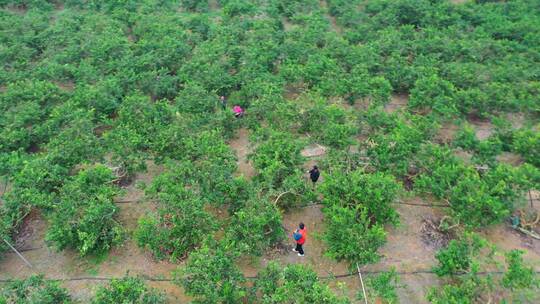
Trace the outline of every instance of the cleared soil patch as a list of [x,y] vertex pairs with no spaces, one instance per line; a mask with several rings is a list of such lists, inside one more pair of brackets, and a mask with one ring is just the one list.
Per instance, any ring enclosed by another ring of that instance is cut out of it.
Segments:
[[20,15],[24,15],[26,14],[28,10],[25,6],[15,5],[9,5],[5,7],[5,11],[6,10],[12,13]]
[[462,160],[465,164],[470,165],[472,162],[472,153],[471,153],[460,148],[458,148],[454,150],[454,155],[458,158]]
[[[47,278],[61,279],[87,277],[121,277],[127,274],[134,275],[144,275],[156,278],[170,278],[172,270],[176,269],[178,265],[167,262],[156,261],[149,253],[137,247],[132,240],[126,240],[122,246],[113,248],[107,256],[102,258],[97,257],[79,257],[77,253],[70,250],[57,252],[47,247],[44,241],[44,237],[46,229],[46,221],[41,217],[38,221],[33,221],[34,233],[27,240],[27,246],[35,247],[40,249],[25,252],[23,253],[26,259],[32,264],[33,268],[27,267],[15,254],[7,253],[0,264],[0,279],[25,278],[35,274],[45,274]],[[106,283],[108,281],[88,280],[78,280],[76,281],[65,281],[61,284],[68,289],[75,300],[85,303],[91,299],[98,285]],[[169,282],[149,282],[149,284],[165,292],[171,303],[184,303],[190,300],[183,293],[181,288]],[[147,211],[142,204],[127,204],[120,210],[120,217],[130,218],[128,214],[143,214]],[[126,222],[121,221],[124,227],[133,227],[137,221],[133,220]]]
[[351,105],[348,101],[342,101],[339,105],[346,110],[359,111],[364,111],[368,110],[371,103],[371,102],[370,98],[359,98],[353,101],[355,102]]
[[459,126],[452,122],[447,122],[443,124],[442,124],[434,140],[440,144],[450,145],[454,139],[455,137],[456,132],[459,130]]
[[123,188],[125,193],[115,201],[140,201],[144,200],[144,191],[140,189],[139,184],[143,183],[147,186],[149,186],[154,178],[155,177],[163,173],[165,170],[164,166],[160,165],[156,165],[153,161],[149,160],[146,163],[146,172],[137,173],[133,178],[131,183],[124,187]]
[[449,242],[453,236],[450,232],[445,232],[440,229],[441,218],[429,217],[423,217],[422,224],[420,232],[421,234],[421,238],[424,244],[431,247],[435,249],[440,249],[447,246]]
[[337,24],[336,18],[329,13],[327,2],[323,0],[324,1],[320,1],[320,6],[325,12],[324,16],[327,18],[330,24],[333,31],[339,34],[343,33],[342,32],[342,30]]
[[385,105],[383,110],[387,113],[393,113],[401,109],[406,108],[408,101],[409,98],[407,94],[394,94],[396,95],[392,95],[390,102]]
[[[30,269],[18,256],[10,252],[5,254],[0,264],[0,279],[25,278],[35,274],[45,274],[49,277],[58,278],[64,278],[88,275],[85,271],[88,265],[87,261],[79,258],[76,253],[69,251],[57,252],[47,247],[44,241],[44,238],[47,226],[45,219],[39,217],[32,220],[32,224],[33,228],[32,233],[25,238],[25,246],[27,246],[40,249],[23,252],[23,256],[34,266]],[[72,282],[73,289],[70,290],[75,299],[82,299],[90,297],[88,288],[81,287],[88,282]]]
[[324,155],[326,152],[327,148],[318,144],[312,144],[306,147],[301,151],[301,155],[305,157],[316,157]]
[[495,158],[497,161],[515,166],[519,166],[519,165],[523,164],[523,160],[520,155],[514,153],[508,152],[503,152]]
[[[365,266],[364,269],[369,270],[388,270],[392,267],[395,267],[397,271],[406,271],[429,270],[434,265],[436,261],[434,257],[436,250],[433,246],[425,245],[421,231],[424,218],[436,218],[440,217],[440,212],[431,207],[422,206],[396,205],[396,209],[400,216],[400,225],[397,227],[388,227],[387,243],[381,248],[380,253],[384,256],[379,263]],[[425,296],[428,288],[438,283],[437,277],[429,274],[402,275],[400,278],[405,287],[398,290],[398,295],[401,303],[427,303]],[[407,199],[406,202],[418,204],[426,204],[421,199],[417,198]]]
[[508,113],[505,115],[505,119],[507,119],[510,123],[513,129],[517,129],[522,128],[525,124],[527,120],[526,114],[519,112],[517,113]]
[[248,155],[253,151],[249,142],[249,131],[245,128],[243,128],[238,130],[236,134],[236,138],[230,141],[229,145],[235,152],[237,156],[237,163],[238,167],[237,174],[245,176],[246,178],[250,178],[256,175],[256,172],[252,164],[248,159]]
[[523,234],[511,228],[508,222],[490,228],[483,231],[481,235],[494,244],[500,249],[506,252],[515,249],[525,250],[524,258],[528,263],[532,263],[536,270],[540,271],[540,240],[537,240]]
[[[274,260],[279,262],[283,265],[292,264],[303,264],[310,265],[321,276],[335,275],[348,273],[348,267],[346,263],[338,263],[323,255],[326,247],[319,237],[324,231],[323,215],[321,205],[314,205],[296,209],[283,214],[283,225],[286,230],[287,236],[291,236],[282,248],[272,250],[268,252],[259,260],[242,260],[239,265],[247,276],[256,275],[257,271],[267,265],[270,261]],[[295,246],[292,238],[292,234],[301,221],[305,224],[308,235],[306,243],[304,246],[305,253],[305,257],[300,257],[291,249]]]
[[[490,228],[483,231],[483,235],[501,249],[508,251],[514,249],[520,249],[526,251],[524,255],[524,259],[534,264],[537,270],[540,270],[540,241],[524,234],[512,228],[509,221]],[[526,204],[521,207],[525,210],[538,212],[540,209],[540,192],[532,190],[530,198],[528,193],[525,194],[526,200]],[[532,202],[532,208],[531,205],[531,200]]]
[[474,127],[476,136],[478,140],[485,140],[489,138],[493,132],[494,128],[493,124],[488,120],[474,117],[470,117],[469,121],[473,127]]
[[[286,84],[284,90],[283,97],[288,100],[294,100],[298,98],[306,89],[306,85],[302,83],[293,83],[289,84]],[[292,24],[288,25],[292,27]],[[284,24],[286,24],[285,21]]]
[[19,227],[14,236],[15,241],[12,245],[18,250],[23,252],[26,251],[33,250],[40,247],[32,247],[31,243],[34,241],[33,239],[37,229],[41,228],[40,223],[42,219],[40,212],[36,209],[32,209],[29,214],[25,217]]
[[324,230],[322,207],[321,205],[316,205],[294,210],[283,215],[283,224],[286,230],[287,235],[291,236],[295,229],[297,229],[300,222],[304,223],[308,232],[308,239],[304,247],[306,253],[306,257],[299,257],[292,249],[294,245],[294,241],[290,238],[289,250],[283,255],[276,258],[284,264],[297,263],[308,264],[315,268],[319,275],[324,276],[348,273],[348,266],[345,262],[337,263],[324,255],[326,246],[320,238]]
[[75,83],[72,81],[63,81],[65,82],[56,81],[55,84],[61,89],[65,91],[71,92],[72,91],[75,89]]

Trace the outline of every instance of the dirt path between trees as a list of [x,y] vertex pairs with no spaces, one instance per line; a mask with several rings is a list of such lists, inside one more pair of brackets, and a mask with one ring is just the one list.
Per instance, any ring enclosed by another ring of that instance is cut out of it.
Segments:
[[342,32],[342,30],[340,26],[338,26],[337,22],[335,17],[331,15],[328,8],[328,4],[325,0],[321,0],[320,2],[320,6],[324,11],[324,15],[328,20],[333,31],[339,34],[343,33]]
[[[399,271],[405,271],[428,270],[432,268],[436,261],[434,255],[438,248],[431,243],[426,243],[422,236],[421,232],[424,218],[437,218],[441,216],[441,212],[431,207],[406,205],[395,205],[397,211],[400,217],[400,224],[396,227],[387,227],[387,242],[379,251],[383,257],[378,263],[365,266],[364,269],[369,270],[390,270],[392,267]],[[436,277],[430,274],[416,274],[414,275],[400,276],[401,283],[405,286],[397,291],[401,303],[427,303],[425,295],[428,288],[436,285],[438,281]],[[427,204],[422,199],[416,198],[404,199],[404,202],[416,204]]]
[[248,160],[248,155],[252,152],[252,148],[249,139],[249,132],[247,128],[242,128],[237,131],[235,139],[231,140],[229,144],[236,154],[237,158],[237,163],[238,167],[237,171],[237,175],[242,175],[247,178],[251,178],[257,174],[253,166],[251,161]]

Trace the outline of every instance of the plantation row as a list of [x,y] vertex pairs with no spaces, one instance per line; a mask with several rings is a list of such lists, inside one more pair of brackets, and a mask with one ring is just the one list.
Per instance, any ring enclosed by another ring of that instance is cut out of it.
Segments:
[[[471,231],[505,222],[522,205],[526,191],[540,188],[539,62],[540,40],[540,10],[534,1],[487,2],[454,5],[447,1],[407,0],[327,0],[324,7],[315,0],[219,0],[217,11],[206,1],[149,0],[145,1],[0,1],[1,88],[0,93],[0,173],[10,185],[0,201],[0,237],[13,243],[24,217],[33,209],[40,209],[48,221],[46,243],[59,250],[76,250],[83,256],[105,252],[131,237],[157,259],[186,262],[176,275],[177,281],[197,303],[283,303],[302,295],[295,303],[346,303],[350,300],[333,293],[309,267],[272,264],[260,271],[254,286],[247,284],[236,263],[241,258],[260,255],[288,239],[282,224],[282,211],[322,199],[328,257],[351,264],[351,269],[380,260],[379,248],[386,242],[387,228],[400,222],[392,203],[410,193],[449,203],[449,226],[458,225],[460,234],[437,254],[437,272],[446,284],[427,293],[431,303],[481,303],[496,290],[508,300],[539,287],[533,268],[526,266],[519,251],[506,252],[505,273],[501,278],[482,278],[476,274],[496,262],[483,260],[491,246]],[[144,170],[149,159],[167,169],[144,188],[146,199],[156,202],[157,210],[140,218],[135,231],[127,231],[118,221],[118,208],[114,203],[135,174]],[[145,303],[162,303],[163,297],[145,287],[137,277],[116,281],[96,295],[97,304],[118,299],[122,290]],[[227,143],[241,126],[250,128],[253,152],[249,157],[256,171],[255,178],[237,177],[237,159]],[[327,153],[319,164],[325,181],[315,189],[304,180],[302,148],[313,142],[327,146]],[[0,296],[7,304],[26,294],[25,288],[42,288],[58,295],[50,303],[68,301],[68,293],[37,277],[8,286]],[[395,288],[395,275],[390,272],[376,278],[372,289],[382,291],[374,296],[395,302],[398,297],[381,293]],[[495,129],[487,139],[478,139],[468,120],[489,119]],[[383,111],[394,93],[410,95],[405,109],[392,113]],[[246,109],[246,116],[236,120],[230,108],[220,109],[219,99],[223,94],[229,103]],[[503,151],[518,154],[523,162],[515,167],[496,160]],[[452,124],[460,127],[450,144],[439,140],[440,132]],[[506,113],[524,113],[525,120],[516,128]],[[473,156],[468,162],[456,155],[462,149]],[[227,209],[226,218],[216,217],[214,209]],[[0,241],[0,253],[9,249]]]

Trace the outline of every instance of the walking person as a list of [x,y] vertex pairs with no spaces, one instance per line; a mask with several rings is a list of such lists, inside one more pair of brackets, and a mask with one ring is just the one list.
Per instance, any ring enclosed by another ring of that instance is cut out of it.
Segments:
[[220,104],[222,108],[222,110],[226,110],[227,102],[226,98],[224,98],[226,97],[222,95],[221,97],[220,95]]
[[315,185],[318,180],[320,176],[320,173],[317,166],[313,166],[313,168],[309,171],[310,177],[311,180],[313,184],[313,187],[314,189]]
[[301,222],[299,225],[299,229],[296,229],[294,233],[293,232],[293,237],[296,243],[296,247],[292,250],[298,253],[298,257],[299,256],[303,257],[305,254],[303,248],[303,246],[306,240],[307,234],[304,223]]

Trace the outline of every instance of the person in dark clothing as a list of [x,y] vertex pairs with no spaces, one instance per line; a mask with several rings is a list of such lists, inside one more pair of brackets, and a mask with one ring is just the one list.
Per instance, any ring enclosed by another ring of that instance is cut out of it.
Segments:
[[294,232],[293,236],[296,242],[296,246],[293,250],[293,251],[298,253],[298,256],[304,257],[304,253],[303,246],[306,240],[307,234],[304,223],[300,223],[299,225],[299,229],[296,229],[295,234]]
[[313,166],[313,168],[309,171],[311,182],[312,180],[313,186],[314,188],[315,186],[315,184],[318,180],[320,176],[320,173],[317,166]]
[[220,99],[220,104],[222,108],[222,110],[225,110],[227,105],[227,101],[225,97],[226,96],[221,96]]

